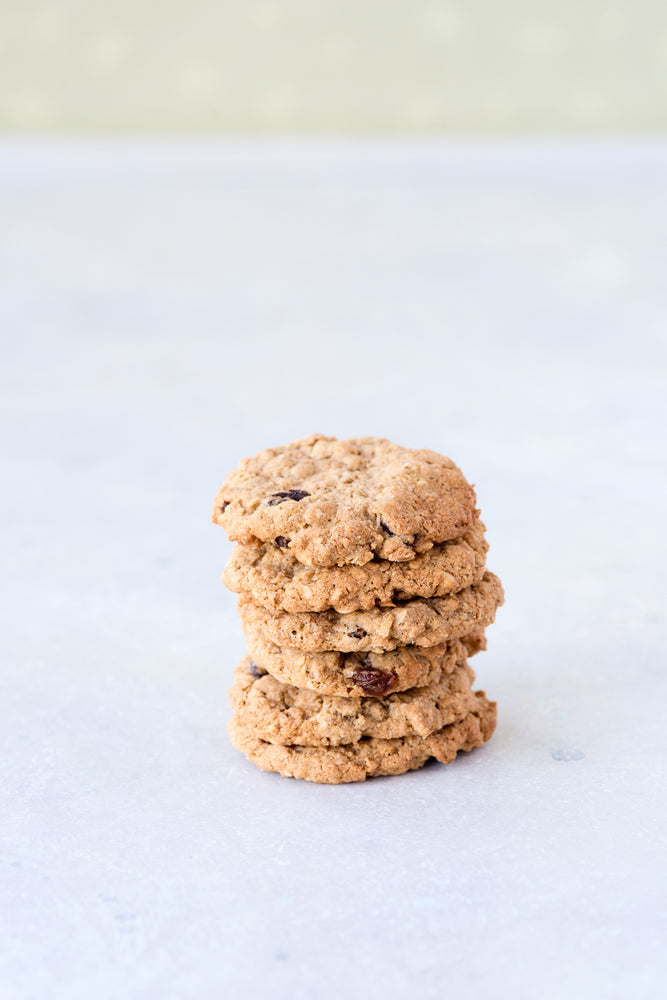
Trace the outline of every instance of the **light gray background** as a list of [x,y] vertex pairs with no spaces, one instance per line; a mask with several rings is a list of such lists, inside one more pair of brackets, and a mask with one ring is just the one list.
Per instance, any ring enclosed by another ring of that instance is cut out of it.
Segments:
[[[664,995],[665,749],[664,499],[667,147],[663,144],[550,145],[96,147],[4,144],[0,152],[2,399],[7,450],[2,520],[8,571],[3,599],[1,873],[2,1000],[231,997],[309,1000],[369,997],[657,998]],[[228,745],[226,688],[244,646],[233,599],[218,580],[231,546],[209,520],[213,495],[241,456],[316,430],[343,436],[373,434],[451,454],[476,485],[491,545],[489,564],[506,583],[507,601],[475,666],[480,684],[499,702],[499,727],[491,744],[446,768],[433,764],[409,776],[338,787],[312,785],[258,772]]]

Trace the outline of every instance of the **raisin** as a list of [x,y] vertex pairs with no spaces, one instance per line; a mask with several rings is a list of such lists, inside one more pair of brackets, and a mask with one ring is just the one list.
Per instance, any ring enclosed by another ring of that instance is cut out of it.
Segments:
[[288,491],[280,491],[270,496],[266,502],[268,506],[273,506],[279,504],[288,499],[296,501],[299,501],[310,495],[308,492],[297,489],[293,489]]
[[[394,688],[396,684],[396,677],[392,674],[369,666],[363,665],[353,671],[352,677],[356,684],[369,696],[384,696]],[[365,658],[362,664],[367,662],[369,658]]]
[[287,548],[290,544],[290,539],[283,536],[277,536],[274,540],[276,545],[280,548],[283,549]]
[[266,675],[267,671],[257,665],[255,661],[251,659],[249,665],[251,674],[256,678],[259,678]]
[[396,534],[382,521],[380,521],[380,526],[383,532],[389,536],[393,536]]
[[222,514],[230,504],[232,502],[228,501],[223,501],[222,504],[219,509]]
[[368,635],[367,631],[359,627],[352,632],[347,633],[348,637],[356,639],[362,639]]

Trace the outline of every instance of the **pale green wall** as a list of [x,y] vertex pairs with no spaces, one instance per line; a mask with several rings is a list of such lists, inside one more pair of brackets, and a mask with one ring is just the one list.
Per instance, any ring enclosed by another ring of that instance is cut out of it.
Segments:
[[657,131],[667,127],[667,0],[552,0],[548,3],[515,0],[282,0],[0,0],[0,127],[3,131],[269,133],[281,132],[422,133],[522,131]]

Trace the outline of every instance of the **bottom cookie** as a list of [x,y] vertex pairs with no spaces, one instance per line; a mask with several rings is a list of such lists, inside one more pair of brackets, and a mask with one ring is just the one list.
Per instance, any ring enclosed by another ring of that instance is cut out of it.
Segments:
[[496,723],[496,704],[488,700],[483,692],[475,692],[477,704],[465,718],[425,737],[413,736],[392,739],[368,738],[354,744],[334,747],[283,746],[269,743],[257,737],[253,729],[244,725],[234,716],[230,722],[229,729],[232,744],[260,769],[277,772],[287,777],[301,778],[313,782],[334,784],[361,781],[368,777],[399,774],[419,768],[432,757],[445,764],[452,762],[460,750],[468,751],[480,746],[492,736]]

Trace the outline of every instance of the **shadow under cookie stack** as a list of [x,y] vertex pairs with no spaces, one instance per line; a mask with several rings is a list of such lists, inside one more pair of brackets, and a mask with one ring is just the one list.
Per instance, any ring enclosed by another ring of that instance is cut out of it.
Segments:
[[213,518],[237,544],[222,577],[227,587],[240,595],[239,612],[247,640],[248,655],[237,669],[230,696],[234,712],[230,725],[231,742],[261,769],[321,783],[360,781],[371,776],[400,774],[419,767],[430,758],[449,764],[460,751],[479,747],[495,731],[496,707],[482,691],[472,692],[474,673],[466,661],[486,645],[484,632],[504,599],[500,580],[485,568],[487,546],[474,492],[452,460],[429,450],[410,450],[376,438],[342,440],[314,435],[288,445],[259,453],[230,474],[216,497]]

